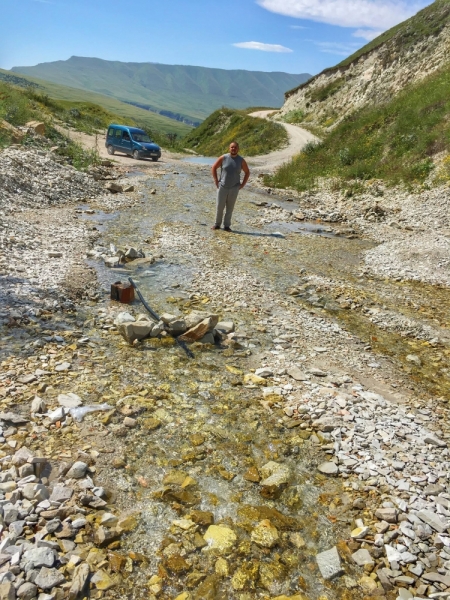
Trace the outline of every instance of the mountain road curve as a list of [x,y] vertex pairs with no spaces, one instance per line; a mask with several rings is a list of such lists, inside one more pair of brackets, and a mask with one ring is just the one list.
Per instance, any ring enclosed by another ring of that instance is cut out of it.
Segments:
[[[308,142],[320,140],[308,131],[295,125],[281,123],[282,126],[286,128],[289,138],[288,146],[279,150],[271,152],[267,154],[248,158],[247,161],[249,166],[259,171],[273,171],[289,160],[301,151]],[[158,163],[154,163],[149,160],[136,160],[129,156],[122,154],[108,155],[104,142],[104,135],[100,135],[95,136],[69,129],[57,124],[56,128],[62,133],[89,150],[97,150],[102,159],[111,159],[117,164],[129,166],[139,164],[141,167],[156,168],[159,163],[166,163],[186,156],[177,154],[164,149],[162,157]],[[266,110],[268,111],[257,111],[250,114],[250,116],[262,118],[269,118],[267,117],[275,111]]]
[[[288,146],[280,150],[275,151],[265,155],[249,158],[247,161],[249,165],[255,167],[259,170],[263,170],[272,171],[279,167],[297,154],[299,154],[307,143],[313,141],[319,141],[319,139],[308,131],[292,124],[280,123],[286,128],[289,138],[289,142]],[[250,116],[262,118],[269,118],[268,115],[273,114],[274,111],[267,110],[265,111],[257,111],[249,114]]]

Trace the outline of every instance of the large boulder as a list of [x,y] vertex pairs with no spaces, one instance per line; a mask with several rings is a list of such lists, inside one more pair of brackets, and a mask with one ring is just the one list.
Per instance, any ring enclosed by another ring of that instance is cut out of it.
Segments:
[[45,123],[37,121],[31,121],[27,123],[26,122],[26,127],[29,129],[33,130],[35,134],[41,135],[45,135],[45,129],[46,131]]
[[25,133],[15,127],[6,121],[0,119],[0,133],[6,134],[10,138],[12,142],[16,144],[20,143],[25,136]]

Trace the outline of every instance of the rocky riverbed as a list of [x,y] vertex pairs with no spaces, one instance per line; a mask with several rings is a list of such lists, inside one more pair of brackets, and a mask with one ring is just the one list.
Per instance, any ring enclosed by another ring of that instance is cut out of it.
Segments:
[[[0,385],[2,530],[0,554],[0,598],[76,599],[88,591],[95,598],[153,598],[186,600],[200,598],[273,599],[450,598],[450,494],[448,484],[449,312],[444,250],[416,260],[416,271],[410,277],[398,251],[396,272],[384,271],[390,244],[421,243],[409,230],[393,227],[377,216],[405,204],[399,191],[390,204],[384,191],[382,210],[375,191],[357,205],[333,195],[275,196],[256,186],[241,193],[233,234],[209,231],[215,206],[207,167],[163,163],[150,179],[141,173],[124,175],[118,183],[132,192],[111,194],[104,181],[77,175],[45,154],[9,150],[0,154],[0,171],[8,182],[2,221],[2,344]],[[449,241],[446,190],[427,192],[426,211],[419,212],[419,199],[410,195],[410,211],[421,235]],[[131,275],[162,322],[158,330],[137,301],[127,308],[108,299],[110,284]],[[118,248],[142,250],[137,260],[105,262]],[[146,335],[128,337],[126,323],[148,322]],[[202,337],[187,337],[185,346],[175,340],[207,320]],[[43,174],[28,191],[19,182],[32,169]],[[49,203],[49,186],[57,190]],[[192,313],[203,318],[194,324]]]

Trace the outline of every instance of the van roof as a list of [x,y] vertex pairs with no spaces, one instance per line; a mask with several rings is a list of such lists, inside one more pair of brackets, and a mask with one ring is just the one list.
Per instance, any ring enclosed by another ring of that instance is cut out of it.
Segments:
[[134,127],[121,125],[112,123],[108,127],[108,129],[112,127],[122,130],[139,133],[146,133],[142,129]]

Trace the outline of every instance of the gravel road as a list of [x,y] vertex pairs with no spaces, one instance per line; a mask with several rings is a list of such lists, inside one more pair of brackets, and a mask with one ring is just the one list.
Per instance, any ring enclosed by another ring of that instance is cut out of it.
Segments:
[[[272,171],[279,167],[301,151],[308,142],[314,141],[318,141],[318,138],[306,130],[292,124],[281,123],[287,131],[289,136],[289,145],[285,148],[260,157],[254,157],[248,160],[249,165],[255,167],[259,170]],[[268,115],[273,114],[273,111],[257,111],[249,114],[250,116],[262,118],[268,118]]]

